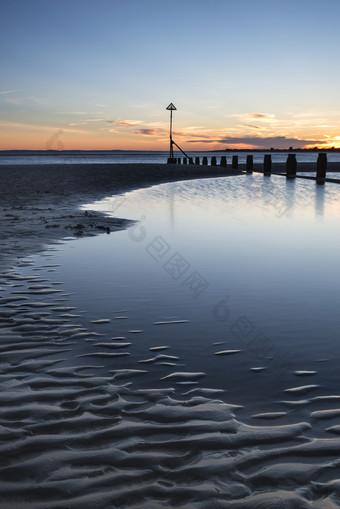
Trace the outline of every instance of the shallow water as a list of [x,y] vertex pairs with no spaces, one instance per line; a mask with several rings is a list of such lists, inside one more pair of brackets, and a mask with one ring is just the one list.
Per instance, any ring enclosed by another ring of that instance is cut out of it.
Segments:
[[338,305],[340,294],[338,259],[340,241],[337,227],[340,213],[339,186],[330,183],[322,187],[304,179],[293,182],[274,176],[251,175],[166,184],[97,202],[89,208],[140,221],[128,230],[64,243],[25,261],[1,280],[0,340],[2,384],[0,422],[2,459],[0,463],[1,489],[8,507],[68,507],[201,507],[248,507],[321,508],[338,506],[340,390],[338,367],[340,358]]
[[[210,383],[233,392],[233,402],[252,403],[275,398],[288,382],[295,382],[294,370],[317,369],[319,378],[326,378],[331,385],[339,358],[338,343],[339,319],[337,308],[340,295],[339,274],[337,264],[340,241],[336,228],[340,212],[338,186],[319,187],[308,181],[288,182],[279,178],[265,179],[259,175],[169,184],[131,193],[120,203],[120,198],[106,199],[93,208],[107,211],[118,206],[114,214],[141,220],[135,227],[110,238],[101,237],[95,254],[89,246],[90,258],[98,257],[98,267],[87,288],[94,288],[99,277],[97,270],[104,274],[105,288],[101,288],[99,297],[104,315],[111,312],[112,301],[123,302],[129,316],[139,328],[145,329],[149,322],[174,317],[191,321],[176,328],[163,327],[168,342],[175,343],[181,352],[181,359],[208,373]],[[213,355],[217,350],[241,349],[243,354],[230,357]],[[260,365],[266,368],[260,375],[249,370]],[[151,327],[153,337],[159,333]],[[327,356],[329,361],[318,362]]]

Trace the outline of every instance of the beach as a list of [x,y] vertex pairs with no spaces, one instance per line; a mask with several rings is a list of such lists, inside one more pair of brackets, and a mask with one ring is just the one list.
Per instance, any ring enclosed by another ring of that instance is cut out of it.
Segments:
[[2,247],[0,255],[0,270],[10,266],[17,259],[41,250],[42,246],[68,236],[79,235],[92,235],[123,228],[129,223],[124,218],[114,219],[101,215],[96,217],[87,215],[79,210],[80,205],[108,196],[125,192],[136,188],[158,184],[164,182],[195,178],[222,176],[227,174],[234,175],[235,171],[226,171],[220,167],[157,165],[134,165],[126,164],[108,165],[104,164],[66,165],[0,166],[0,179],[1,185],[0,198],[1,202],[0,219],[0,227],[2,235]]
[[[144,301],[138,301],[128,310],[121,308],[118,282],[110,271],[117,300],[109,303],[110,315],[90,316],[90,310],[72,305],[72,289],[59,275],[52,245],[66,239],[84,242],[91,236],[115,234],[137,223],[117,209],[118,218],[80,207],[103,198],[164,183],[228,176],[228,181],[248,178],[244,173],[226,170],[220,167],[187,165],[88,165],[0,166],[1,196],[0,224],[3,246],[0,261],[0,341],[2,390],[0,396],[0,481],[1,507],[8,509],[112,508],[155,509],[172,507],[178,509],[271,509],[334,509],[339,506],[339,397],[335,378],[321,383],[318,377],[329,360],[318,357],[314,370],[301,364],[298,369],[278,363],[283,354],[276,346],[261,356],[261,351],[269,346],[264,341],[248,346],[244,340],[236,349],[231,340],[217,342],[213,335],[204,338],[206,369],[195,369],[179,346],[188,340],[189,316],[158,318],[157,313],[171,313],[167,309],[159,311],[148,308],[149,316],[133,315]],[[257,411],[248,412],[235,399],[235,389],[232,384],[226,389],[207,384],[208,355],[216,369],[232,371],[234,358],[245,356],[244,364],[256,382],[267,371],[262,363],[274,361],[282,386],[281,401],[269,411],[259,393]],[[131,251],[142,245],[136,233],[126,234]],[[154,371],[159,379],[155,385],[140,382]],[[143,297],[147,306],[157,308],[157,299],[149,302],[142,284]],[[225,324],[219,310],[214,319],[218,327]],[[273,165],[273,171],[284,173],[285,165]],[[265,202],[275,216],[275,203]],[[199,350],[198,333],[195,329],[194,343]],[[134,299],[138,287],[136,279],[132,288]],[[250,237],[244,236],[244,246],[251,245]],[[340,171],[337,162],[329,170]],[[96,296],[94,287],[87,300]],[[249,257],[255,252],[242,250]],[[317,184],[308,181],[311,190]],[[243,223],[237,218],[237,230]],[[226,262],[227,270],[236,271]],[[204,230],[198,234],[205,241]],[[265,251],[259,244],[260,256]],[[313,170],[306,164],[305,172]]]
[[[82,235],[93,235],[126,227],[128,223],[124,218],[116,219],[101,215],[95,218],[84,214],[79,209],[80,205],[106,197],[138,188],[162,183],[189,179],[218,177],[238,174],[235,170],[218,166],[127,164],[117,164],[113,165],[99,164],[43,165],[8,166],[0,165],[0,174],[1,190],[0,227],[2,235],[2,247],[0,255],[0,270],[10,266],[16,259],[41,250],[42,246],[67,236]],[[308,163],[299,163],[299,173],[315,171],[315,166]],[[328,163],[328,172],[340,172],[340,163]],[[285,165],[276,162],[273,166],[273,172],[285,173]],[[261,165],[254,165],[254,171],[262,171]],[[244,170],[246,165],[240,165],[240,170]]]

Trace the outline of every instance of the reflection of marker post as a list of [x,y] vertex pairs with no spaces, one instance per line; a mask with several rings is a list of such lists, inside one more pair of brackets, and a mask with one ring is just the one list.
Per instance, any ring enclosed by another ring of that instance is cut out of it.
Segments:
[[178,109],[172,104],[174,103],[170,103],[168,107],[165,109],[170,111],[170,148],[169,159],[168,163],[174,163],[173,143],[174,143],[172,137],[172,111]]

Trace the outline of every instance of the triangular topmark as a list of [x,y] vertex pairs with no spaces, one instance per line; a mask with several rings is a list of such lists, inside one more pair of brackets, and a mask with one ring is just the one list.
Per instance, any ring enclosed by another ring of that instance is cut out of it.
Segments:
[[174,103],[170,103],[168,107],[167,106],[166,110],[177,110],[177,108],[172,104]]

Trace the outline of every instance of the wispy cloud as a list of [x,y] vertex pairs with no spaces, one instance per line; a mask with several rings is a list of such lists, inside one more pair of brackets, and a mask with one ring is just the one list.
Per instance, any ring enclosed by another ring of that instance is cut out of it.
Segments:
[[103,117],[96,117],[94,118],[90,118],[84,119],[84,122],[95,122],[104,121],[107,119]]
[[0,91],[0,95],[4,94],[8,94],[20,92],[28,89],[18,89],[16,90],[12,90]]
[[248,127],[252,129],[262,130],[263,129],[262,127],[250,124],[241,124],[241,127]]
[[54,132],[61,129],[65,132],[72,133],[77,133],[88,134],[88,132],[84,130],[70,129],[66,128],[62,126],[50,126],[30,124],[21,123],[6,121],[0,121],[0,128],[2,127],[7,129],[9,128],[18,129],[31,130],[35,130],[47,132]]
[[260,122],[267,123],[273,123],[277,122],[277,119],[276,119],[274,114],[268,113],[243,113],[239,114],[233,114],[229,117],[233,117],[238,119],[244,122],[250,122],[255,119]]
[[231,137],[223,139],[208,140],[204,139],[198,140],[188,140],[188,142],[193,143],[219,143],[229,145],[231,146],[244,145],[250,146],[254,148],[269,149],[271,148],[286,149],[292,146],[295,148],[302,148],[307,145],[318,145],[325,142],[321,140],[308,140],[293,138],[289,138],[285,136],[260,137],[256,136],[242,136],[240,137]]
[[251,117],[249,118],[264,119],[271,119],[275,117],[273,116],[275,115],[271,114],[255,113],[248,115]]
[[135,131],[136,134],[147,136],[157,136],[168,135],[168,131],[164,129],[158,128],[142,128]]
[[[37,104],[44,105],[50,104],[50,102],[45,99],[45,98],[33,96],[26,96],[24,97],[14,97],[6,98],[5,101],[10,104],[21,105]],[[5,93],[7,92],[2,92]]]
[[125,127],[134,126],[138,125],[143,124],[143,121],[137,120],[116,120],[110,122],[116,125]]

